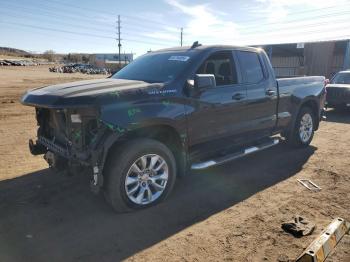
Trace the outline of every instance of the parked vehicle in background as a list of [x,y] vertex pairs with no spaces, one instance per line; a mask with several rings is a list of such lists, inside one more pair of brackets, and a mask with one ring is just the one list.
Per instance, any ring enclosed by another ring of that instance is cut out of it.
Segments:
[[110,70],[105,68],[96,68],[91,65],[87,64],[69,64],[71,65],[67,65],[60,67],[50,67],[49,70],[50,72],[63,73],[76,73],[78,72],[86,74],[103,74],[107,75],[110,74]]
[[16,59],[8,60],[10,59],[6,59],[4,60],[0,60],[0,66],[37,66],[38,64],[39,63],[32,61],[34,60],[22,60]]
[[327,106],[338,109],[341,109],[350,108],[350,70],[346,70],[348,71],[341,71],[336,74],[331,80],[329,84],[327,86]]
[[101,188],[107,200],[116,211],[124,211],[147,207],[158,203],[168,196],[174,185],[177,176],[187,174],[188,169],[202,169],[221,164],[226,162],[272,146],[279,142],[277,135],[281,135],[291,144],[298,147],[305,147],[309,145],[319,125],[325,101],[325,78],[321,76],[275,79],[274,71],[264,50],[253,48],[229,46],[204,46],[194,43],[192,47],[173,48],[148,53],[132,62],[110,78],[62,84],[35,89],[26,93],[22,99],[23,105],[35,106],[38,125],[37,140],[29,142],[30,151],[35,155],[43,154],[49,166],[73,172],[83,167],[86,173],[92,176],[92,188],[96,193]]

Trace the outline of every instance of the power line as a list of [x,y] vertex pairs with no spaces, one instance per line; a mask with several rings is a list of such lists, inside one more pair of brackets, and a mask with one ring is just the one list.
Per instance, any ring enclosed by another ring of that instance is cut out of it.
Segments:
[[[17,9],[21,9],[25,12],[30,12],[30,10],[32,14],[37,15],[37,13],[32,13],[40,10],[40,15],[45,14],[51,17],[55,17],[61,19],[65,18],[72,19],[77,22],[84,21],[91,23],[92,22],[95,24],[107,25],[111,25],[111,23],[105,22],[87,18],[86,16],[84,17],[77,16],[76,14],[74,15],[69,15],[69,13],[67,11],[65,14],[61,14],[46,10],[47,9],[38,8],[26,7],[17,5],[16,8]],[[6,4],[14,5],[14,3],[12,3],[6,2]],[[15,10],[18,11],[20,10]]]
[[[349,40],[350,38],[350,34],[348,35],[344,35],[340,37],[334,38],[336,37],[329,37],[317,38],[309,39],[306,41],[302,41],[305,43],[321,42],[330,41],[340,41]],[[251,44],[246,44],[246,46],[259,46],[274,45],[277,43],[249,43]],[[285,41],[281,41],[283,42],[278,42],[278,44],[288,44],[293,43],[295,42]]]
[[[350,12],[350,11],[342,11],[340,12],[327,14],[325,15],[321,15],[317,16],[309,17],[311,19],[307,20],[302,20],[303,21],[311,21],[316,18],[320,18],[333,17],[338,15],[342,15],[349,14]],[[259,23],[259,26],[266,25],[279,25],[282,23],[280,22],[269,22],[267,23]],[[283,22],[286,23],[297,22],[302,21],[299,19],[293,19],[295,20],[290,20]],[[253,26],[244,27],[247,28],[256,28],[256,25],[251,25]]]
[[[130,15],[123,15],[123,17],[134,19],[138,19],[144,21],[142,22],[146,22],[154,24],[167,26],[171,26],[172,25],[163,22],[157,21],[142,17],[138,16]],[[54,3],[58,5],[61,5],[68,6],[81,10],[85,10],[94,13],[96,13],[96,9],[93,9],[85,7],[78,6],[70,3],[64,3],[53,0],[47,0],[43,2],[49,2]],[[110,12],[110,11],[100,9],[101,13],[108,14],[112,16],[116,15],[115,14]]]
[[[79,18],[74,16],[66,15],[58,15],[49,11],[41,11],[40,14],[33,14],[32,10],[25,7],[20,6],[19,8],[25,9],[23,10],[15,10],[21,12],[21,11],[25,12],[25,14],[20,16],[24,16],[28,17],[26,13],[32,14],[36,16],[38,15],[46,17],[48,17],[51,19],[60,20],[59,25],[62,24],[72,25],[71,23],[63,22],[61,22],[63,18],[67,17],[69,19],[74,19],[74,26],[90,30],[93,29],[96,31],[103,31],[112,33],[112,31],[106,30],[106,26],[111,26],[112,29],[112,23],[107,23],[105,22],[92,20],[85,17]],[[134,33],[136,27],[136,31],[143,31],[151,33],[155,31],[151,29],[144,26],[139,28],[137,26],[133,26],[133,31]],[[76,22],[80,22],[81,21],[86,21],[90,24],[94,24],[94,27],[89,28],[83,25],[75,25]],[[164,39],[162,42],[172,42],[174,41]],[[96,24],[104,24],[103,29],[101,29],[102,25],[100,26],[96,26]],[[159,31],[158,29],[158,32],[165,33],[170,33],[172,32],[164,31]],[[143,34],[139,37],[143,37],[148,37]],[[14,10],[5,9],[5,11],[9,10],[10,12]],[[132,33],[133,37],[134,36],[138,34]],[[125,28],[132,27],[132,26],[131,27],[130,25]],[[124,34],[128,35],[128,32]],[[149,38],[153,38],[155,37],[151,37]]]
[[43,30],[60,32],[65,33],[77,35],[79,35],[91,37],[109,39],[113,39],[115,38],[107,36],[101,35],[92,34],[88,33],[84,33],[72,31],[60,29],[48,27],[44,27],[35,25],[23,24],[14,22],[0,21],[0,23],[4,23],[9,24],[21,26],[32,28],[40,29]]
[[[64,25],[68,25],[72,28],[73,27],[79,30],[79,28],[81,28],[91,31],[101,32],[102,31],[110,33],[111,35],[114,34],[113,30],[110,30],[102,29],[98,27],[94,27],[78,25],[73,24],[66,22],[62,22],[60,21],[57,25],[57,22],[54,22],[49,20],[45,20],[48,23],[54,23],[55,26],[60,25],[58,26]],[[17,18],[21,19],[26,18],[30,19],[30,16],[23,14],[25,15],[20,14],[22,15],[17,14],[15,15],[8,14],[6,9],[6,11],[2,14],[4,14],[4,16],[8,16],[11,18]],[[145,36],[144,34],[140,35],[133,33],[134,34],[130,34],[126,32],[124,35],[130,35],[137,38],[155,38],[151,36]],[[174,43],[174,41],[168,40],[161,40],[160,42],[164,43],[165,44]],[[36,18],[36,20],[44,20],[43,18]],[[3,10],[0,10],[0,14],[2,11]]]
[[[74,25],[74,27],[83,28],[89,30],[89,31],[94,30],[99,32],[103,31],[111,33],[113,32],[104,28],[88,26],[78,25]],[[302,24],[303,28],[308,27],[314,27],[326,24],[330,22],[330,21],[326,21],[328,22],[309,24]],[[266,32],[267,30],[257,29],[259,30],[246,30],[242,32],[240,33],[244,35],[249,35],[253,32]],[[281,25],[279,28],[295,30],[296,26],[292,25]],[[145,34],[141,34],[143,35],[138,37],[146,38],[156,38],[156,35],[155,37],[151,36],[145,36]],[[72,26],[72,24],[60,21],[59,25],[64,24]],[[172,40],[164,40],[164,39],[160,41],[170,43],[174,41]],[[25,17],[29,17],[29,16],[25,14],[21,14],[21,18]],[[8,10],[5,10],[4,16],[8,15],[9,17],[9,14],[7,14]],[[172,32],[162,31],[161,30],[161,34],[163,32],[169,34]],[[343,20],[338,20],[336,21],[331,21],[333,22],[343,22]],[[133,33],[132,36],[137,37],[137,34]],[[272,30],[276,30],[276,28],[272,28],[274,29],[269,29]],[[129,35],[126,31],[125,35]],[[346,12],[344,13],[340,13],[343,14],[348,13]],[[44,16],[46,15],[42,14],[40,14]],[[128,26],[126,26],[127,30]],[[51,16],[47,16],[50,17],[51,19]],[[135,31],[136,30],[132,31],[135,32]],[[2,11],[1,9],[0,12]],[[11,9],[10,12],[12,11]],[[11,18],[13,17],[12,15]],[[50,22],[52,21],[47,21]]]
[[[290,36],[304,34],[324,33],[325,33],[325,31],[324,29],[316,30],[306,30],[305,32],[305,28],[303,28],[302,31],[291,33],[290,31],[278,32],[272,32],[260,34],[263,35],[265,38],[268,34],[268,36],[274,35],[281,36],[286,35]],[[342,27],[329,28],[330,31],[331,29],[331,32],[339,31],[343,30],[347,30],[348,28],[349,27],[344,27],[344,25],[341,25]],[[261,35],[252,35],[252,37],[256,37]]]
[[[58,2],[54,0],[50,0],[49,2],[59,5],[70,6],[76,8],[80,10],[86,10],[93,13],[96,13],[96,10],[84,7],[73,5],[69,3],[66,3]],[[140,17],[128,15],[124,17],[135,18],[135,19],[129,21],[132,23],[142,23],[142,27],[144,28],[144,23],[142,22],[134,21],[138,19],[139,19],[143,21],[148,21],[157,25],[162,24],[161,22],[148,19],[145,19]],[[327,7],[309,10],[301,11],[296,12],[296,14],[312,12],[323,10],[336,7],[340,7],[338,6],[340,5],[332,6],[331,5]],[[253,19],[249,20],[244,20],[239,22],[246,22],[248,21],[255,22],[263,19]],[[107,11],[103,11],[104,13],[113,15],[114,16],[115,15]],[[277,23],[265,23],[265,26],[266,25],[270,24],[272,25]],[[171,26],[168,24],[163,24],[166,26]],[[78,17],[75,13],[74,18]],[[86,17],[82,18],[86,20]],[[292,22],[293,20],[289,21],[287,22]],[[51,7],[49,6],[45,5],[47,6],[45,7]],[[289,14],[295,14],[293,13],[295,12],[291,13]],[[298,21],[300,20],[295,20],[293,21]],[[259,24],[260,26],[264,24]],[[65,11],[66,15],[67,11]],[[19,6],[22,7],[23,9],[23,6]],[[45,3],[47,2],[46,0]],[[256,27],[255,25],[254,28]],[[250,27],[245,27],[248,28]]]
[[[297,15],[305,13],[315,12],[319,11],[328,10],[331,8],[338,8],[344,6],[349,6],[349,3],[343,3],[345,4],[330,5],[326,7],[318,8],[314,9],[310,9],[302,11],[298,11],[289,13],[289,15],[297,14]],[[142,25],[144,25],[143,22],[148,22],[159,25],[170,26],[170,24],[167,24],[162,22],[144,18],[139,16],[129,15],[122,15],[127,18],[131,18],[134,20],[143,20]],[[81,9],[96,13],[96,10],[71,4],[72,3],[66,4],[68,3],[57,2],[57,0],[47,0],[44,2],[50,2],[55,3],[61,5],[70,6],[78,9],[81,10]],[[262,20],[264,20],[267,18],[259,18],[261,19],[255,18],[257,19],[242,20],[238,22],[254,22]],[[109,12],[110,11],[102,10],[100,11],[104,13],[112,15],[114,16],[114,14]]]
[[[66,25],[70,26],[74,25],[75,26],[73,27],[86,29],[90,31],[92,30],[97,31],[102,31],[110,33],[113,33],[113,29],[111,24],[111,30],[106,30],[105,27],[106,29],[105,25],[104,28],[100,27],[92,26],[87,26],[76,24],[74,24],[63,21],[60,19],[54,17],[46,16],[57,21],[53,21],[48,20],[44,17],[34,17],[33,19],[33,16],[26,14],[22,14],[16,13],[11,10],[0,10],[0,13],[2,13],[2,15],[7,16],[11,18],[26,18],[30,19],[37,20],[45,21],[45,23],[55,23],[56,26],[59,22],[59,25]],[[60,21],[58,22],[57,20],[58,20]],[[12,11],[12,15],[11,13]]]
[[[50,16],[51,17],[55,17],[59,19],[66,18],[76,21],[76,22],[85,21],[89,23],[111,26],[111,22],[103,21],[92,18],[83,14],[78,14],[74,11],[75,12],[64,10],[54,9],[54,12],[52,8],[52,7],[45,6],[41,5],[40,7],[36,7],[30,6],[31,7],[15,4],[17,3],[10,2],[6,2],[5,5],[8,5],[16,8],[17,10],[15,11],[22,10],[20,11],[30,12],[33,14],[33,12],[38,12],[36,11],[40,10],[40,14],[45,14]],[[159,28],[164,29],[163,27],[158,24],[154,24],[152,28]],[[144,23],[140,23],[139,27],[145,27]],[[132,21],[132,23],[137,23],[137,21]],[[113,14],[113,17],[115,17],[115,14]]]
[[[311,18],[309,20],[313,19],[318,18],[337,17],[340,15],[346,15],[350,13],[350,12],[336,12],[338,13],[334,13],[325,15],[310,17]],[[146,30],[144,31],[151,30],[144,26],[127,25],[125,28],[129,27],[133,29],[133,31],[138,30]],[[256,26],[248,26],[244,27],[245,32],[250,32],[263,31],[263,29],[257,29]],[[92,20],[90,19],[86,19],[86,17],[80,19],[80,20],[84,20],[89,22],[93,21],[95,25],[97,23],[102,23],[105,25],[111,26],[111,24],[105,22]],[[278,24],[274,22],[273,23],[269,22],[271,23],[265,23],[259,24],[259,26],[266,25],[274,25]],[[70,19],[74,18],[71,16],[64,15],[62,16],[53,16],[60,19],[63,17],[69,17]],[[290,20],[286,22],[288,23],[293,22],[297,22],[300,20],[298,19],[293,19],[295,20]],[[52,16],[52,12],[46,12],[50,18],[54,18]],[[167,31],[159,31],[162,33],[171,33],[173,32]],[[284,24],[286,25],[281,25],[281,27],[285,27],[289,24]],[[98,29],[96,30],[106,31],[108,31],[104,29]],[[86,29],[86,26],[82,26],[80,25],[78,26],[82,28],[85,27]],[[308,20],[303,20],[305,21],[303,22],[308,21]],[[25,7],[20,7],[23,8],[27,8]],[[73,17],[76,18],[76,17],[77,16]],[[9,10],[12,11],[14,10]],[[40,14],[43,15],[45,14]]]
[[[333,5],[332,5],[325,7],[313,9],[311,9],[306,10],[291,12],[287,14],[291,16],[307,13],[312,13],[325,10],[329,11],[330,8],[338,8],[344,6],[349,6],[349,1],[348,3]],[[240,22],[249,23],[253,23],[257,21],[264,20],[266,20],[265,16],[264,18],[257,19],[259,18],[243,20],[238,21]],[[274,22],[276,23],[280,23],[280,21],[278,22]]]
[[[40,36],[46,36],[55,39],[57,39],[57,35],[54,35],[50,34],[43,30],[39,29],[40,31]],[[73,41],[79,41],[82,39],[74,38],[74,36],[70,37],[66,35],[62,36],[60,34],[59,38],[62,39]],[[16,28],[19,30],[23,31],[24,32],[28,32],[26,31],[25,31],[27,27],[25,27],[14,25],[8,24],[7,26]],[[87,43],[91,44],[95,46],[97,45],[101,45],[101,42],[94,41],[88,40],[84,40],[84,44]],[[101,41],[106,41],[103,39],[101,39]],[[100,40],[95,38],[94,40]],[[0,22],[1,24],[1,20]],[[35,27],[34,29],[36,29]],[[42,32],[43,31],[45,32]]]
[[[54,31],[58,32],[71,34],[75,35],[79,35],[91,37],[96,38],[111,39],[115,40],[115,38],[107,36],[92,34],[78,32],[72,31],[64,30],[53,28],[39,26],[33,25],[24,24],[11,22],[0,21],[0,23],[7,24],[9,24],[23,27],[32,28],[47,31]],[[131,38],[124,39],[126,41],[141,43],[154,45],[161,46],[170,46],[168,45],[162,44],[158,42],[159,43],[139,40]]]
[[[324,22],[319,23],[301,24],[297,25],[293,24],[293,25],[288,24],[279,26],[277,28],[275,27],[268,29],[271,30],[283,30],[304,27],[302,28],[309,27],[317,27],[322,25],[326,25],[332,23],[336,23],[349,22],[349,19],[346,17],[342,19],[338,19],[340,18],[336,16],[334,20],[328,20]],[[269,31],[266,29],[257,29],[255,30],[243,30],[242,34],[243,33],[256,33]]]
[[[348,14],[348,12],[339,12],[341,13],[336,13],[325,15],[324,15],[313,17],[311,18],[313,19],[318,17],[319,18],[332,16],[337,15],[341,15]],[[249,26],[248,29],[246,26],[246,31],[244,32],[254,32],[259,31],[259,32],[263,31],[262,29],[258,30],[256,30],[256,26],[254,26],[253,30],[249,30]],[[266,26],[267,25],[273,25],[277,23],[265,23]],[[67,16],[71,18],[71,19],[74,18],[75,20],[76,16],[72,17],[73,16]],[[149,29],[143,26],[142,29],[145,30],[145,29],[147,30]],[[289,21],[287,22],[300,21],[298,20],[291,20],[293,21]],[[162,31],[162,32],[167,33],[172,33],[167,31]],[[103,23],[100,21],[94,21],[94,23],[99,22]],[[325,8],[318,8],[320,9],[316,9],[316,10],[320,10]],[[52,17],[52,12],[49,12],[49,14],[51,13],[50,17],[51,15]],[[133,28],[137,28],[137,26],[133,26]],[[103,29],[100,31],[108,31]],[[85,26],[78,26],[82,28]],[[57,17],[61,18],[63,17],[59,16]],[[263,25],[265,25],[264,24],[260,24],[260,26]],[[89,21],[90,23],[90,19],[87,19]],[[86,20],[85,16],[83,19],[85,19]],[[169,41],[167,40],[162,40],[165,41]],[[308,12],[310,11],[312,10],[308,10]],[[142,28],[138,29],[141,30],[141,29]],[[21,7],[23,8],[22,5]],[[67,17],[66,14],[65,16]],[[80,20],[82,19],[81,17]]]
[[[24,24],[9,22],[2,22],[4,23],[32,28],[49,31],[53,31],[71,34],[78,35],[86,36],[90,37],[108,39],[113,39],[115,38],[103,35],[98,35],[94,34],[71,31],[53,28],[33,25]],[[154,42],[141,40],[133,38],[127,38],[126,41],[141,43],[149,44],[161,46],[169,46],[169,44],[164,44],[164,45],[158,41],[159,42]],[[277,33],[279,32],[271,32],[273,33],[269,33],[269,35],[273,35],[275,34],[282,35],[287,33],[289,35],[294,35],[289,32]],[[304,31],[299,33],[297,34],[303,33],[311,33],[324,32],[323,28],[322,30],[318,31],[312,30],[314,31]],[[345,28],[341,28],[337,30],[343,30],[347,28]],[[297,33],[294,33],[295,36]],[[303,30],[305,29],[304,27]]]
[[[8,16],[12,18],[25,18],[45,21],[47,23],[55,23],[56,26],[59,20],[59,25],[65,25],[72,26],[89,30],[99,31],[98,32],[102,31],[110,33],[114,33],[112,28],[112,24],[108,24],[108,26],[100,26],[96,25],[92,26],[88,26],[62,21],[62,17],[58,17],[50,15],[43,13],[38,14],[34,14],[31,12],[26,11],[24,14],[19,10],[13,11],[15,10],[8,9],[4,9],[0,10],[0,14],[2,12],[4,16]],[[155,31],[150,28],[134,26],[130,25],[127,25],[123,27],[127,31],[147,33],[148,32],[152,33]],[[174,32],[161,30],[157,30],[158,33],[170,34]],[[146,37],[143,33],[141,37]],[[111,26],[111,29],[105,29]],[[75,20],[76,23],[80,21]],[[36,17],[40,15],[42,17]],[[89,25],[91,22],[89,19]],[[48,16],[49,20],[46,19]],[[162,41],[167,41],[166,39]],[[55,20],[57,21],[50,21]],[[135,35],[135,33],[132,34]],[[129,33],[124,33],[127,34]],[[150,37],[153,38],[155,37]]]
[[[44,12],[40,11],[40,15],[45,15],[45,11],[47,15],[51,18],[61,19],[65,17],[69,17],[70,19],[74,19],[77,23],[81,20],[85,20],[90,22],[94,21],[94,24],[99,23],[107,25],[112,25],[106,22],[100,21],[96,21],[93,19],[89,19],[85,17],[81,17],[76,15],[69,15],[70,13],[66,11],[65,15],[59,15],[54,12],[48,11],[45,9],[41,8]],[[60,29],[54,29],[46,27],[46,28],[34,25],[25,25],[28,27],[32,26],[34,28],[41,30],[47,30],[59,32],[72,34],[81,35],[92,37],[114,39],[112,37],[94,34],[88,33],[76,32]],[[157,42],[153,42],[136,39],[138,38],[137,34],[133,34],[134,39],[133,37],[124,40],[133,42],[144,43],[155,45],[162,45],[160,42],[173,42],[170,40],[162,40]],[[349,14],[349,12],[343,12],[334,13],[330,14],[322,15],[311,17],[307,21],[311,21],[311,19],[319,18],[323,18],[332,16]],[[254,25],[253,30],[249,30],[249,27],[246,27],[246,36],[250,36],[254,32],[258,31]],[[328,23],[326,22],[323,23],[313,24],[306,25],[308,26],[302,25],[304,30],[307,28],[314,27]],[[320,8],[312,10],[301,11],[297,13],[304,13],[313,11],[318,10],[323,10],[327,8]],[[88,27],[80,25],[74,25],[77,27],[84,28],[91,31],[94,27]],[[279,33],[275,29],[275,32],[270,33],[268,32],[263,35],[270,34],[277,34],[282,35],[286,33],[286,32]],[[281,25],[284,29],[289,28],[294,28],[288,25]],[[142,38],[154,38],[156,37],[142,35]],[[98,29],[96,27],[95,31],[104,31],[109,32],[108,30]],[[300,21],[300,19],[296,19],[298,20],[293,20],[285,21],[289,23],[295,21]],[[265,25],[274,25],[279,23],[273,23],[265,23]],[[151,30],[144,26],[143,25],[142,30]],[[141,22],[134,20],[129,21],[132,23],[134,22],[139,23]],[[168,31],[161,31],[170,34],[174,32]],[[309,33],[319,32],[317,31],[306,31],[306,33],[311,32]],[[20,8],[29,10],[29,9],[20,5]],[[181,41],[184,34],[181,29]],[[17,26],[26,26],[23,24],[21,25],[17,22]],[[77,7],[75,8],[84,9],[86,8]],[[138,26],[132,26],[130,27],[138,28]],[[260,32],[264,32],[260,28]],[[128,32],[123,34],[128,35]],[[96,10],[89,12],[96,12]],[[305,32],[303,30],[300,34]],[[264,23],[258,25],[264,25]],[[290,32],[287,32],[290,36]],[[134,17],[132,16],[126,16],[129,17]],[[16,24],[15,22],[11,24]],[[257,21],[258,19],[253,20]],[[182,41],[179,43],[182,44]],[[170,44],[163,44],[168,45]]]

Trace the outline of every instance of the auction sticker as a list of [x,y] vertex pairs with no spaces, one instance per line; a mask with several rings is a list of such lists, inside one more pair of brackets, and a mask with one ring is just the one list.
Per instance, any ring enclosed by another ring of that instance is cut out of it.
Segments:
[[191,57],[187,56],[172,56],[167,60],[174,61],[181,61],[185,62]]

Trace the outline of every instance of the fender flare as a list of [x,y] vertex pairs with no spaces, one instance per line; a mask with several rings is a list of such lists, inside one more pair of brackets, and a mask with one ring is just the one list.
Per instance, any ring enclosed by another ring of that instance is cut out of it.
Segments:
[[[317,97],[313,96],[309,96],[300,101],[299,103],[295,105],[294,114],[292,114],[292,118],[290,126],[288,128],[288,133],[289,135],[292,133],[295,126],[296,120],[299,113],[302,107],[311,102],[315,104],[317,108],[316,109],[318,113],[319,111],[319,105],[317,99]],[[319,129],[318,128],[319,118],[318,114],[314,116],[318,119],[317,124],[315,130]]]

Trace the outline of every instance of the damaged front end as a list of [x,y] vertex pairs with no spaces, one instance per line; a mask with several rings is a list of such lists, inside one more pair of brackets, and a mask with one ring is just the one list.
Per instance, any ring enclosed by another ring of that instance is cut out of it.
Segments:
[[70,173],[75,173],[82,170],[82,169],[92,175],[92,182],[91,184],[96,191],[102,184],[102,176],[100,171],[103,164],[102,154],[103,148],[98,146],[99,142],[102,138],[105,132],[105,125],[99,121],[99,110],[95,108],[63,109],[53,109],[36,107],[36,117],[38,126],[36,142],[29,140],[29,146],[30,152],[34,155],[44,154],[44,158],[52,168],[62,171],[67,171]]
[[88,80],[40,87],[26,92],[20,101],[23,105],[35,107],[38,127],[36,141],[30,140],[29,147],[32,154],[37,155],[43,154],[50,167],[60,170],[66,170],[70,173],[84,172],[90,174],[92,178],[92,188],[96,193],[103,184],[103,168],[109,151],[112,146],[126,138],[128,131],[137,127],[141,113],[139,106],[134,105],[151,92],[155,92],[163,88],[163,84],[152,84],[141,81],[121,79],[100,79],[98,80]]

